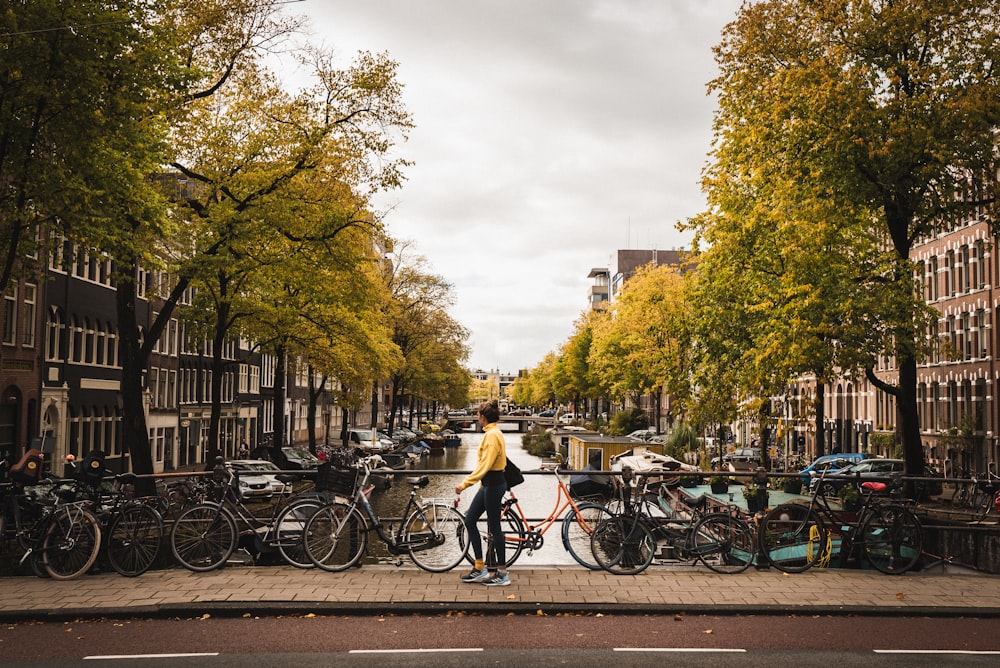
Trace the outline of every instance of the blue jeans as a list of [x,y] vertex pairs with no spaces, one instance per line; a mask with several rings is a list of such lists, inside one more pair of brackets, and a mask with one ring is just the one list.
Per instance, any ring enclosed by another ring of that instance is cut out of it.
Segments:
[[487,515],[488,530],[492,539],[492,554],[498,567],[505,568],[505,539],[501,521],[501,502],[507,487],[503,484],[480,487],[473,499],[466,515],[465,525],[474,556],[478,560],[483,558],[482,537],[476,524],[485,511]]

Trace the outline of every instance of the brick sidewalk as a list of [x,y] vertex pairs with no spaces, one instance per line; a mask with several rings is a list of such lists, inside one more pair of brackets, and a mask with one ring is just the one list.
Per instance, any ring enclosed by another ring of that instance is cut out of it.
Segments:
[[0,578],[0,620],[138,616],[182,616],[262,614],[373,614],[415,612],[472,611],[498,613],[581,612],[615,614],[694,612],[703,613],[772,613],[1000,616],[1000,576],[935,571],[893,576],[868,571],[814,569],[798,575],[752,570],[736,575],[721,575],[694,568],[653,568],[637,576],[617,576],[570,567],[512,569],[510,587],[491,588],[460,583],[458,570],[442,574],[427,573],[413,567],[367,566],[339,574],[281,566],[232,567],[209,573],[194,573],[179,569],[150,572],[135,579],[111,573],[92,575],[64,582],[23,576]]

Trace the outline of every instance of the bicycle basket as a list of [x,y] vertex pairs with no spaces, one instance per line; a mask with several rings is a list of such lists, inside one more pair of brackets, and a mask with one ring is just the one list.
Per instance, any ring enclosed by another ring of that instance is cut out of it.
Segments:
[[317,470],[315,490],[322,492],[330,492],[350,498],[356,493],[361,474],[360,469],[338,469],[328,462],[319,466]]

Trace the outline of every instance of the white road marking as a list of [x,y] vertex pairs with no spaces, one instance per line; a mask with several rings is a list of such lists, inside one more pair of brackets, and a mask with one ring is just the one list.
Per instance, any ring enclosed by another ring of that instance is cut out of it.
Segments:
[[144,659],[167,658],[202,657],[213,656],[219,656],[219,653],[214,652],[212,653],[180,653],[158,654],[143,654],[121,655],[102,655],[86,656],[82,658],[85,660],[103,660],[126,659]]
[[692,653],[699,652],[708,653],[714,652],[725,653],[746,653],[747,649],[705,648],[654,648],[627,647],[625,648],[613,648],[613,651],[620,652],[661,652]]
[[430,648],[426,649],[372,649],[350,650],[348,654],[377,654],[406,653],[431,653],[454,652],[483,652],[484,648]]
[[999,655],[1000,651],[985,651],[955,650],[944,649],[936,650],[915,650],[897,649],[879,650],[877,649],[872,651],[877,654],[946,654],[991,655]]

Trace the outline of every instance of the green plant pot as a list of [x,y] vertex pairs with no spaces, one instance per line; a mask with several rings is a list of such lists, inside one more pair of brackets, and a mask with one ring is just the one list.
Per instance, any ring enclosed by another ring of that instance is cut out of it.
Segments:
[[795,478],[788,478],[782,484],[782,491],[789,494],[801,494],[803,486],[801,479]]
[[727,482],[711,482],[710,485],[711,492],[714,494],[723,494],[728,492],[728,486],[729,486]]
[[767,507],[767,493],[758,493],[749,497],[744,496],[747,506],[748,512],[752,513],[763,512]]

